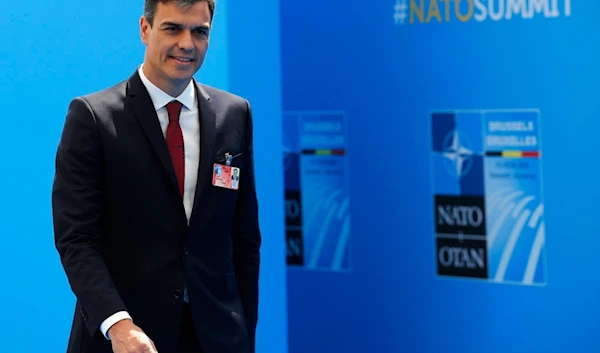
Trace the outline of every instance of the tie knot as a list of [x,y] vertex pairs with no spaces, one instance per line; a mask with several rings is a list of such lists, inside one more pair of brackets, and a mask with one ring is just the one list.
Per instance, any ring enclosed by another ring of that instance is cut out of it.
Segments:
[[168,112],[169,120],[170,122],[174,121],[178,121],[182,107],[182,105],[179,101],[175,100],[168,103],[166,106]]

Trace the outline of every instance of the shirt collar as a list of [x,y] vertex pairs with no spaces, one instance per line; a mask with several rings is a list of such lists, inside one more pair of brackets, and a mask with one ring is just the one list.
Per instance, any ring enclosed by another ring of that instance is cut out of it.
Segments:
[[143,72],[143,63],[138,70],[139,75],[149,94],[154,106],[155,110],[159,110],[168,103],[174,100],[178,100],[183,106],[189,110],[192,110],[196,105],[196,101],[194,80],[192,79],[182,93],[177,97],[173,97],[162,90],[155,85],[147,78]]

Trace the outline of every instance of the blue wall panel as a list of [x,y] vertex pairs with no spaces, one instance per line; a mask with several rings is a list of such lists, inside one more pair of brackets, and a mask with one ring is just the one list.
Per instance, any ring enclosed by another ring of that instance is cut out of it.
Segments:
[[[600,225],[594,208],[600,192],[595,185],[598,123],[594,117],[600,112],[595,87],[600,75],[597,65],[599,54],[588,41],[600,30],[595,17],[600,8],[595,2],[545,1],[439,1],[395,0],[371,3],[333,0],[316,4],[308,2],[282,2],[281,11],[283,111],[340,110],[348,116],[352,259],[352,272],[317,271],[291,266],[288,271],[290,352],[453,352],[566,351],[595,352],[600,346],[595,337],[600,276],[594,268]],[[430,153],[432,146],[432,111],[484,110],[533,109],[540,113],[542,171],[541,176],[545,225],[545,286],[517,285],[457,277],[440,277],[437,272],[433,174]],[[422,5],[425,20],[430,9],[434,16],[437,2],[441,21],[418,22],[416,14]],[[499,21],[483,15],[482,8],[489,5],[503,12]],[[455,14],[468,15],[470,3],[473,11],[470,18],[463,22]],[[508,7],[521,2],[525,7]]]
[[257,329],[257,353],[287,353],[287,322],[286,279],[283,231],[283,186],[282,167],[279,162],[281,154],[281,85],[279,37],[279,0],[263,0],[259,2],[228,0],[228,23],[229,87],[232,92],[248,98],[252,106],[254,122],[255,163],[261,227],[263,234],[263,251],[261,268],[259,325]]

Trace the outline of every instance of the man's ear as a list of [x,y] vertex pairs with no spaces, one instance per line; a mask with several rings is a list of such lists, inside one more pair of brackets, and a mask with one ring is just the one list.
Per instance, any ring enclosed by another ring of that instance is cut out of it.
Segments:
[[140,19],[140,34],[142,42],[146,45],[148,44],[148,33],[151,27],[151,26],[148,20],[143,16]]

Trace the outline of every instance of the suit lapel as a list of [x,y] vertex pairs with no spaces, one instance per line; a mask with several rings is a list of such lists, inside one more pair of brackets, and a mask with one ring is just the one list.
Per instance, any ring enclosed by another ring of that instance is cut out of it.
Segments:
[[163,135],[157,115],[150,97],[137,72],[129,80],[127,87],[128,102],[136,117],[142,127],[162,165],[167,173],[174,189],[179,195],[179,189],[175,174],[167,148],[164,135]]
[[216,118],[215,109],[210,97],[204,88],[200,84],[196,83],[196,90],[198,99],[198,103],[200,124],[200,157],[198,171],[197,182],[194,200],[194,204],[191,219],[194,219],[200,204],[202,195],[204,188],[212,184],[212,168],[215,144],[216,132]]
[[[136,71],[127,84],[127,101],[148,138],[156,154],[169,177],[173,190],[179,194],[179,189],[175,174],[157,115],[149,95]],[[196,87],[200,126],[200,154],[196,189],[192,214],[190,221],[193,220],[201,201],[202,194],[206,186],[212,183],[212,165],[215,145],[216,131],[216,116],[214,106],[207,91],[194,80]]]

